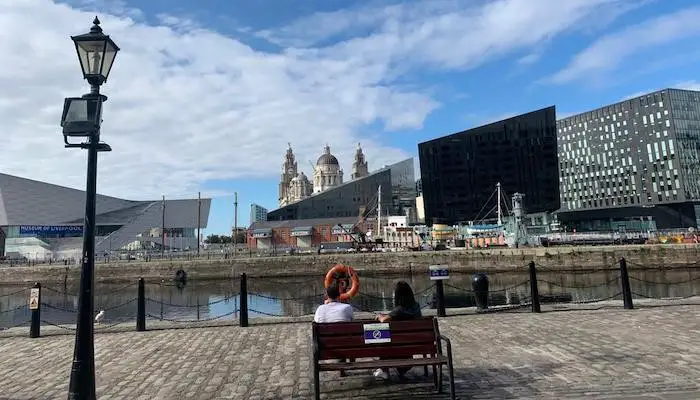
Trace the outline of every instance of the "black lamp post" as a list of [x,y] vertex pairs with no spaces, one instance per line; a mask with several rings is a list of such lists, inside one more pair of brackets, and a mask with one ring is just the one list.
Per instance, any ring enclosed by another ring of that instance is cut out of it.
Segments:
[[[90,93],[78,98],[65,98],[61,123],[66,148],[88,149],[86,196],[82,263],[76,332],[73,361],[71,370],[68,399],[91,400],[96,399],[94,357],[94,328],[93,324],[94,304],[94,274],[97,162],[97,153],[101,151],[111,151],[110,146],[99,141],[102,111],[102,103],[108,99],[99,93],[99,87],[106,81],[119,48],[108,36],[103,34],[99,19],[95,17],[89,33],[71,37],[75,45],[84,77],[91,86]],[[87,142],[77,143],[69,143],[69,137],[80,137],[87,138]]]

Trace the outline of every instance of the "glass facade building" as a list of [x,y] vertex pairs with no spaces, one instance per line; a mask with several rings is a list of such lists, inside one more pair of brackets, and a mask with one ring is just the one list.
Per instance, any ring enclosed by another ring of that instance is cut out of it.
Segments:
[[517,192],[524,194],[527,211],[531,213],[553,211],[559,209],[559,190],[557,160],[557,143],[555,106],[542,109],[418,144],[426,225],[437,223],[456,224],[460,222],[474,221],[482,212],[496,206],[494,192],[499,181],[504,195],[509,196]]
[[658,229],[697,227],[699,211],[696,203],[700,200],[700,92],[675,89],[664,89],[562,119],[557,122],[561,205],[559,219],[570,227],[582,230],[635,230],[643,225],[640,221],[654,221]]
[[[10,175],[0,173],[0,237],[4,255],[10,257],[25,257],[31,259],[79,259],[82,249],[85,195],[83,191]],[[196,226],[206,229],[211,199],[188,199],[145,201],[128,200],[98,194],[96,200],[95,253],[101,256],[105,252],[162,247],[166,249],[178,249],[197,247]]]
[[[415,216],[415,202],[416,194],[415,187],[414,160],[410,158],[371,173],[367,176],[353,180],[272,211],[267,214],[267,221],[277,221],[320,218],[351,217],[359,216],[366,210],[376,208],[378,190],[381,185],[381,203],[382,215],[406,215],[411,217]],[[369,214],[375,216],[376,210]]]
[[257,204],[253,203],[250,207],[250,215],[249,220],[250,224],[257,222],[262,222],[267,220],[268,209],[261,206]]

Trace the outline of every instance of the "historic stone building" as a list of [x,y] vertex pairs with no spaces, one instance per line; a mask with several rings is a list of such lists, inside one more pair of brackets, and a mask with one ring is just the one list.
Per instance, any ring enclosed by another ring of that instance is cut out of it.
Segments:
[[[337,158],[331,152],[330,147],[326,145],[323,152],[313,167],[312,179],[310,180],[304,173],[299,171],[296,159],[290,144],[286,152],[285,160],[282,166],[282,172],[279,187],[279,206],[283,207],[306,198],[313,194],[320,193],[343,184],[343,171]],[[352,179],[364,177],[369,174],[368,165],[359,143],[358,144],[353,164]]]
[[343,183],[343,172],[336,157],[330,153],[330,148],[327,144],[324,148],[324,152],[318,159],[313,172],[313,193],[320,193],[326,190],[339,185]]
[[361,148],[360,143],[358,143],[354,161],[353,164],[353,168],[351,178],[352,180],[359,178],[369,175],[368,166],[367,162]]

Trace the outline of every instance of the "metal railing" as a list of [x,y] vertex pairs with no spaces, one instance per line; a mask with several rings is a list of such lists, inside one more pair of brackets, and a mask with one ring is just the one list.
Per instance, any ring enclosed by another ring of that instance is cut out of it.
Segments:
[[[628,308],[700,303],[683,301],[696,297],[700,298],[700,262],[672,266],[675,271],[685,268],[682,279],[668,280],[652,280],[645,276],[648,270],[642,265],[630,263],[623,258],[613,265],[608,265],[597,283],[566,283],[565,276],[591,274],[591,271],[562,271],[551,266],[540,265],[530,262],[518,269],[527,277],[507,284],[502,282],[498,287],[489,287],[491,278],[497,278],[500,273],[471,275],[471,287],[464,287],[447,280],[438,280],[413,292],[422,310],[434,309],[439,317],[458,314],[519,312],[530,311],[535,313],[564,310],[613,308]],[[322,291],[302,294],[288,289],[289,296],[275,296],[257,285],[257,281],[243,274],[238,278],[226,282],[226,293],[213,299],[202,300],[197,294],[196,286],[188,301],[182,290],[187,281],[147,283],[141,278],[134,282],[97,293],[95,311],[103,311],[104,319],[95,323],[96,333],[113,330],[135,330],[160,329],[177,326],[207,326],[213,323],[248,327],[250,320],[265,317],[265,322],[285,321],[285,317],[302,317],[307,321],[324,299]],[[77,309],[77,293],[37,283],[31,287],[22,287],[0,295],[0,307],[7,303],[0,311],[0,331],[17,332],[18,327],[29,328],[30,337],[40,337],[41,326],[50,326],[64,332],[74,332]],[[393,308],[392,297],[363,293],[359,293],[349,301],[355,311],[372,313]],[[2,299],[15,298],[29,294],[26,304],[12,305]],[[186,298],[184,302],[173,301],[171,297]]]

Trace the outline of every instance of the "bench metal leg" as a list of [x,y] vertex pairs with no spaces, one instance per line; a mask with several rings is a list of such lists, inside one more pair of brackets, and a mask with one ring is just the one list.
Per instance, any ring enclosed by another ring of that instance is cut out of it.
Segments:
[[448,358],[448,370],[449,376],[450,392],[450,396],[451,400],[455,400],[456,398],[455,389],[455,385],[453,367],[452,359],[451,354]]
[[433,376],[434,386],[437,391],[438,388],[438,378],[437,367],[438,366],[434,365],[432,367],[432,372]]
[[320,381],[319,370],[318,366],[315,362],[313,367],[314,383],[314,390],[315,398],[316,400],[320,400]]
[[439,365],[438,368],[438,393],[443,393],[443,382],[442,365]]

